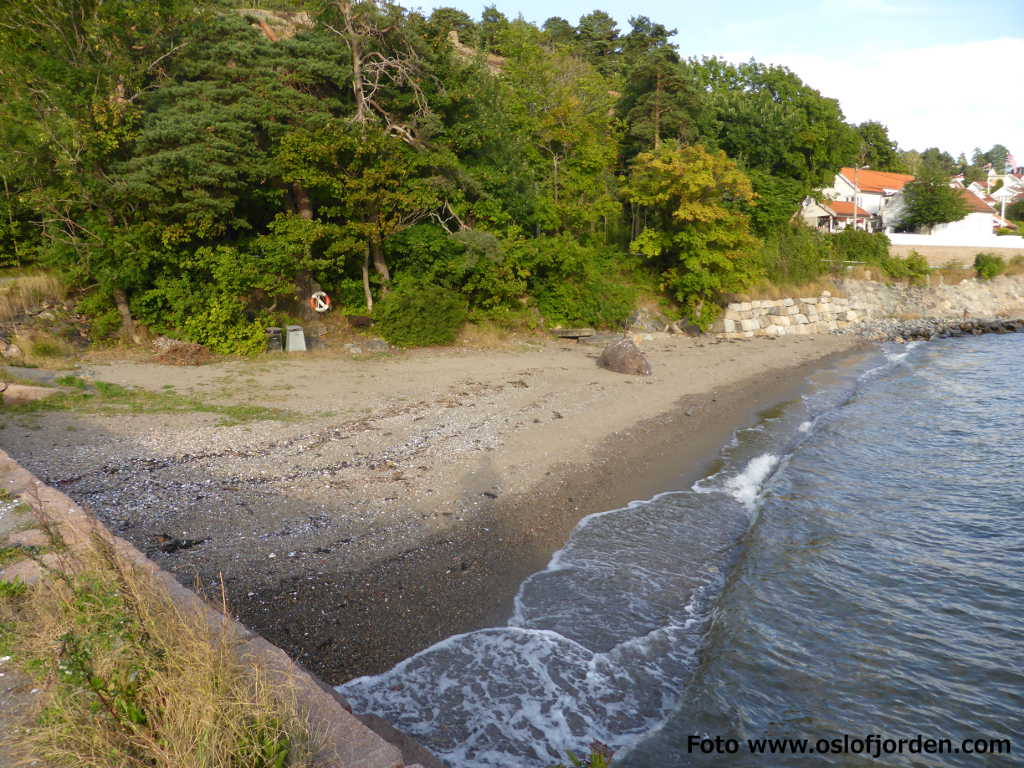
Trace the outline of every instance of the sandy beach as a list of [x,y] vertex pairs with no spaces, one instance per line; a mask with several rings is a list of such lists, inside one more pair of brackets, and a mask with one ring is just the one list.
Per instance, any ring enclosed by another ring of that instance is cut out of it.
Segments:
[[[188,584],[216,594],[222,582],[237,617],[332,684],[383,669],[448,635],[505,621],[519,581],[545,564],[582,516],[690,483],[710,468],[718,449],[736,428],[754,420],[760,411],[796,395],[809,372],[835,356],[853,352],[865,342],[851,335],[719,341],[656,334],[642,345],[654,368],[652,377],[625,376],[597,368],[598,348],[572,342],[532,340],[498,349],[427,349],[358,358],[336,353],[223,362],[189,369],[142,362],[89,363],[79,373],[83,378],[188,395],[209,403],[257,405],[285,409],[291,417],[226,426],[212,413],[109,413],[43,412],[1,417],[0,446],[36,475],[70,495]],[[203,543],[169,552],[159,550],[160,535]]]

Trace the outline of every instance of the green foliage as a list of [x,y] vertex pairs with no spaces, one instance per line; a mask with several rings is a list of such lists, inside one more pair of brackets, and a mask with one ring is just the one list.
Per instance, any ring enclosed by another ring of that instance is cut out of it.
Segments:
[[[12,581],[8,580],[0,580],[0,600],[11,600],[23,597],[29,591],[27,586],[21,579],[16,579]],[[0,626],[0,640],[6,634]]]
[[749,217],[738,207],[753,200],[753,191],[749,180],[723,152],[709,152],[698,145],[683,147],[670,141],[657,152],[639,154],[633,164],[632,175],[625,191],[631,203],[637,206],[646,225],[631,245],[631,250],[646,257],[657,265],[665,286],[683,306],[690,320],[704,329],[715,319],[726,294],[742,290],[756,277],[757,269],[752,256],[761,242],[750,233]]
[[215,297],[206,310],[188,318],[184,323],[183,332],[186,338],[206,346],[215,352],[225,354],[254,355],[266,350],[266,340],[262,323],[256,321],[246,322],[243,303],[228,297]]
[[978,278],[984,280],[989,280],[997,276],[1006,270],[1006,261],[1001,257],[991,253],[980,253],[976,255],[974,262],[974,267]]
[[411,281],[398,283],[396,287],[375,309],[374,318],[382,336],[391,343],[403,347],[451,344],[467,315],[467,307],[464,299],[455,292],[440,286]]
[[889,258],[890,241],[883,233],[870,233],[860,230],[856,230],[849,227],[832,236],[832,241],[838,260],[852,262],[861,262],[869,264],[879,265]]
[[923,228],[930,230],[935,224],[957,221],[964,218],[969,210],[958,189],[953,188],[948,185],[949,176],[945,171],[926,165],[915,180],[905,185],[903,189],[903,200],[904,210],[898,225],[902,231],[913,231]]
[[706,93],[704,112],[700,117],[700,131],[705,144],[723,150],[745,168],[761,170],[773,175],[798,181],[806,191],[830,183],[837,168],[851,164],[858,154],[860,141],[855,129],[845,123],[838,102],[825,97],[802,82],[794,73],[783,67],[767,65],[752,61],[737,66],[711,57],[689,65]]
[[922,282],[931,271],[926,259],[916,252],[903,259],[891,256],[889,251],[890,241],[883,233],[869,233],[848,228],[832,236],[832,241],[838,260],[857,262],[876,267],[882,271],[889,278],[917,283]]
[[861,165],[866,165],[871,169],[885,172],[904,173],[908,172],[906,164],[900,154],[896,143],[889,138],[886,126],[876,121],[868,121],[860,124],[856,127],[861,143],[861,149],[858,159]]
[[798,223],[791,223],[767,235],[756,259],[761,274],[772,283],[791,285],[800,285],[812,282],[835,269],[836,255],[832,236]]

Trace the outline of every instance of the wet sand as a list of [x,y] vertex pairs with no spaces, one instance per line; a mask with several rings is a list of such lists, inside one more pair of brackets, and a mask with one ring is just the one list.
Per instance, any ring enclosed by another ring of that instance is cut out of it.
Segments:
[[[643,345],[655,372],[650,378],[627,377],[596,368],[597,349],[569,342],[534,343],[501,350],[422,350],[370,359],[331,355],[226,362],[199,368],[174,368],[139,362],[92,364],[84,376],[157,391],[168,386],[207,402],[275,406],[296,412],[294,419],[224,426],[210,413],[42,413],[0,418],[0,445],[40,478],[66,492],[188,584],[216,593],[222,580],[237,616],[330,683],[377,672],[451,634],[505,622],[519,581],[543,566],[583,516],[688,484],[711,469],[719,448],[737,427],[752,423],[761,411],[795,396],[809,373],[834,356],[854,352],[863,342],[853,337],[835,336],[717,343],[657,335]],[[206,542],[171,554],[158,550],[160,534]]]

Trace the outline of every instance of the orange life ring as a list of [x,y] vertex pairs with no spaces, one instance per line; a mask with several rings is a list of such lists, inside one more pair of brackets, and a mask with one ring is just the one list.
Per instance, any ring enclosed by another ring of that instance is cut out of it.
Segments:
[[329,310],[331,306],[331,301],[329,295],[322,291],[318,291],[310,296],[309,302],[310,308],[319,313],[323,313]]

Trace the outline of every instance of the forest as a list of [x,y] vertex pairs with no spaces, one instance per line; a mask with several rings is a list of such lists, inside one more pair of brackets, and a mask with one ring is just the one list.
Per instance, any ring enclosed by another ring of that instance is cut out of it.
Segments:
[[670,39],[678,32],[641,15],[630,19],[628,32],[600,10],[572,22],[554,16],[538,26],[486,7],[479,21],[454,8],[438,8],[427,15],[384,0],[282,1],[252,10],[222,0],[7,0],[0,15],[0,265],[41,265],[58,271],[82,293],[78,309],[91,318],[93,337],[132,339],[136,327],[201,343],[223,354],[262,350],[265,325],[280,325],[313,282],[329,292],[338,311],[421,323],[425,342],[442,338],[467,319],[512,328],[583,324],[621,326],[640,297],[655,298],[703,328],[715,318],[725,297],[761,280],[799,285],[828,271],[859,233],[831,237],[792,223],[802,199],[854,161],[884,170],[944,153],[900,153],[880,123],[849,124],[838,105],[780,66],[682,58]]

